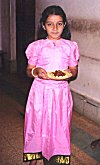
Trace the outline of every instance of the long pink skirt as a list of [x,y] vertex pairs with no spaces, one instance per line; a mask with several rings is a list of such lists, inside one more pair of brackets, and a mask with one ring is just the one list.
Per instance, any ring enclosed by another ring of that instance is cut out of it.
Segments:
[[63,81],[43,80],[36,78],[33,83],[30,90],[26,107],[25,119],[24,136],[24,154],[27,153],[37,153],[42,152],[43,157],[44,157],[49,160],[52,156],[57,155],[70,155],[70,127],[72,112],[72,106],[73,104],[72,97],[69,86],[67,82],[68,81]]

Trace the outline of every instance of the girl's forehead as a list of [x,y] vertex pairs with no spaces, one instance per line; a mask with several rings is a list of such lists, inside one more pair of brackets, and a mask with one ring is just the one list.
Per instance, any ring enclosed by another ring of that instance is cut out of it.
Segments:
[[59,15],[49,15],[46,21],[52,21],[50,22],[59,21],[63,21],[63,18]]

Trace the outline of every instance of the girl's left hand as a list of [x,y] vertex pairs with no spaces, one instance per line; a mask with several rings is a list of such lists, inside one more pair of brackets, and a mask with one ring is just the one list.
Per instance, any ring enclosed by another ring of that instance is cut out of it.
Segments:
[[74,66],[72,67],[68,67],[70,68],[66,70],[72,73],[72,76],[65,80],[70,81],[72,81],[76,79],[78,74],[78,66]]

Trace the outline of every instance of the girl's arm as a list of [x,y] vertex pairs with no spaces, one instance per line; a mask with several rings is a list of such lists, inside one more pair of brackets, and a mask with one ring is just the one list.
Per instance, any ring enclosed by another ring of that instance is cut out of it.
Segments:
[[36,67],[37,66],[33,66],[29,64],[28,65],[26,71],[26,72],[28,76],[29,77],[33,77],[32,73],[32,69]]
[[77,66],[69,67],[70,72],[71,70],[72,75],[68,80],[69,82],[75,80],[77,78],[78,72],[78,64]]

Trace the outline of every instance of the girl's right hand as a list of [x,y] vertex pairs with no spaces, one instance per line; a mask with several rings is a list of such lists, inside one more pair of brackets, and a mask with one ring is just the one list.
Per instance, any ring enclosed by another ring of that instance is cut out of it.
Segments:
[[34,75],[38,76],[38,78],[43,79],[49,79],[49,76],[48,78],[46,70],[40,67],[36,67],[33,72]]

